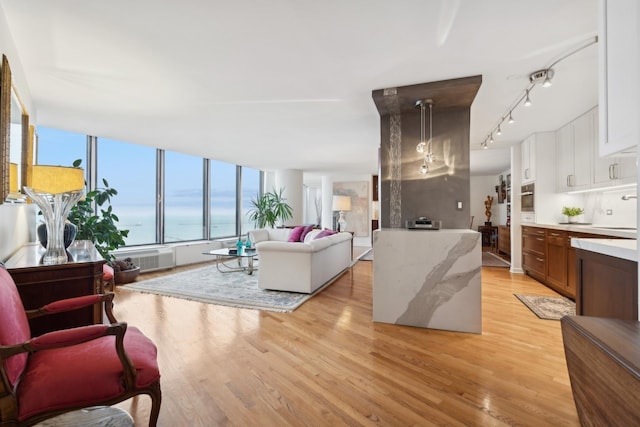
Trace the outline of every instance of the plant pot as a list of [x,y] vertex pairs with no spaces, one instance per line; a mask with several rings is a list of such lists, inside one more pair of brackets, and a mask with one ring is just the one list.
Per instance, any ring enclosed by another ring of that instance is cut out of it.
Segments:
[[114,272],[114,276],[115,284],[118,285],[130,283],[134,281],[138,276],[140,272],[140,267],[136,267],[130,270],[120,271]]
[[[66,221],[64,228],[64,245],[67,249],[75,239],[77,231],[77,226],[73,223]],[[44,248],[47,248],[47,244],[48,242],[46,224],[42,223],[37,227],[38,240]]]
[[571,223],[577,223],[579,218],[578,216],[568,216],[568,222]]

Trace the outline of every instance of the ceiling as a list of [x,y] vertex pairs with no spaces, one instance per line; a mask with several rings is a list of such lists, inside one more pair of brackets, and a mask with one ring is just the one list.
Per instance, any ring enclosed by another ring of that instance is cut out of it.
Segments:
[[509,168],[509,147],[537,131],[554,130],[597,104],[597,44],[587,48],[557,64],[552,88],[535,87],[531,94],[533,106],[514,110],[515,125],[502,126],[503,134],[487,151],[479,149],[482,141],[523,92],[531,72],[541,69],[596,35],[596,0],[467,0],[342,0],[310,1],[186,0],[169,2],[117,0],[105,2],[78,0],[0,0],[6,15],[35,109],[31,113],[41,125],[193,154],[262,169],[299,169],[311,174],[374,174],[377,169],[377,148],[379,144],[379,116],[371,96],[373,90],[482,74],[482,84],[471,108],[471,174],[480,175],[499,173]]

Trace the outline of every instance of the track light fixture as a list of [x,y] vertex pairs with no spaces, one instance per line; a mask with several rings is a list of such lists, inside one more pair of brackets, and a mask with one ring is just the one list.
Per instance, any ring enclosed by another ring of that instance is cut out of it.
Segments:
[[530,99],[529,92],[531,90],[527,89],[526,92],[526,98],[524,102],[524,106],[528,107],[531,106],[532,103]]
[[598,37],[592,37],[557,59],[545,68],[530,73],[527,86],[524,90],[511,105],[508,110],[508,114],[503,115],[498,122],[489,132],[481,144],[482,149],[488,149],[487,141],[494,143],[494,136],[501,136],[503,133],[500,126],[506,121],[510,124],[514,124],[513,111],[521,104],[527,107],[532,105],[530,96],[532,89],[538,85],[546,88],[552,86],[552,82],[555,72],[553,67],[563,60],[582,50],[587,47],[597,43]]
[[[415,107],[420,108],[421,126],[420,130],[421,130],[420,142],[416,145],[416,151],[424,155],[423,162],[419,170],[420,174],[424,175],[429,172],[429,164],[435,162],[435,157],[432,150],[432,116],[433,100],[429,99],[421,100],[416,101]],[[425,116],[427,105],[429,108],[429,139],[425,142]]]

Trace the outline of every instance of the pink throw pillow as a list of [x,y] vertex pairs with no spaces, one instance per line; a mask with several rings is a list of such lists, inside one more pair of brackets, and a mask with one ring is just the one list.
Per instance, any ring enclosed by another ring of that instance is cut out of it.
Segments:
[[301,236],[305,228],[304,226],[296,226],[289,235],[288,242],[298,242],[301,240]]
[[330,236],[331,235],[336,234],[336,232],[332,230],[324,229],[326,230],[323,230],[315,236],[314,240],[317,239],[324,237]]
[[304,242],[304,240],[307,234],[313,229],[313,225],[308,225],[310,226],[305,226],[299,239],[300,242]]

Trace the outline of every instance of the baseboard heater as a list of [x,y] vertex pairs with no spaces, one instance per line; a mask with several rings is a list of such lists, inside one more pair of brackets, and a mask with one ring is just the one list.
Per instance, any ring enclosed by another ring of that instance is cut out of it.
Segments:
[[117,259],[131,258],[134,264],[139,266],[141,272],[158,270],[171,268],[175,267],[175,257],[173,248],[167,247],[161,247],[157,248],[144,248],[128,250],[119,250],[113,253]]

